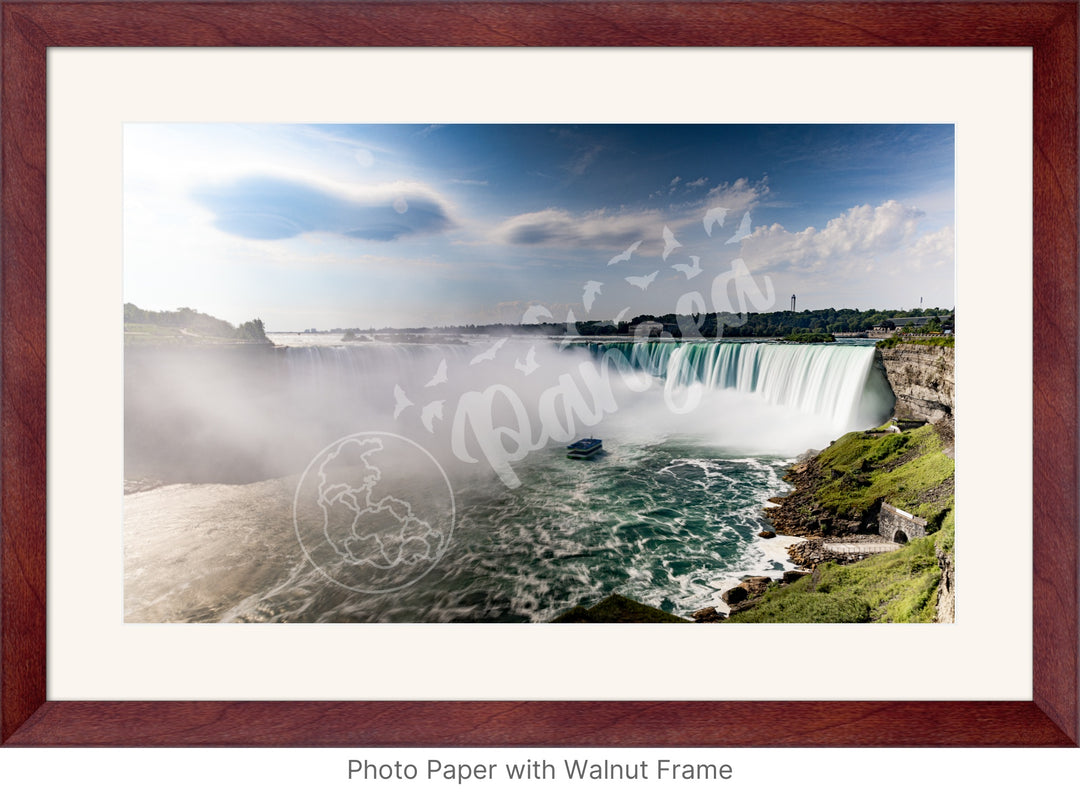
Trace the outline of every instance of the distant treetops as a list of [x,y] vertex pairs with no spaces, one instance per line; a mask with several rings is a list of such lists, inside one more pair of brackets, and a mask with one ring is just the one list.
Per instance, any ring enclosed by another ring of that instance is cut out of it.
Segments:
[[174,311],[156,311],[144,310],[131,303],[125,303],[124,308],[125,333],[143,333],[147,334],[179,332],[188,337],[261,343],[270,343],[266,335],[263,322],[257,318],[235,327],[228,322],[190,308],[182,307]]
[[786,335],[782,339],[787,342],[806,343],[820,343],[835,342],[835,338],[831,333],[823,332],[813,332],[811,333],[794,333]]

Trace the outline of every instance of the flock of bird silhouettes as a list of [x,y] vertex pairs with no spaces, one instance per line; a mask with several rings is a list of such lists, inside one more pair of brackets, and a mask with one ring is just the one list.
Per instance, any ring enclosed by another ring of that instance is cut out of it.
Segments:
[[[430,434],[434,432],[434,421],[443,419],[444,398],[425,404],[420,411],[421,422]],[[711,237],[715,226],[723,226],[729,208],[716,207],[708,210],[703,219],[704,230]],[[542,318],[555,319],[550,310],[541,305],[530,305],[522,317],[522,324],[538,324]],[[536,357],[536,345],[531,345],[524,359],[516,359],[513,367],[528,376],[539,367]],[[470,359],[470,366],[493,360],[509,338],[503,337],[491,344],[488,348]],[[684,274],[690,280],[702,272],[699,256],[689,256],[689,263],[664,265]],[[586,312],[590,311],[597,296],[601,294],[602,282],[591,280],[584,285],[582,301]],[[396,421],[404,410],[415,405],[408,397],[399,384],[394,385],[395,406],[393,416]],[[751,217],[748,210],[743,216],[738,229],[724,244],[735,244],[751,235]],[[665,263],[673,251],[682,246],[668,226],[664,226],[662,234],[664,245],[662,256]],[[638,240],[607,262],[608,267],[629,261],[645,240]],[[645,291],[660,274],[658,270],[646,275],[624,277],[628,283]],[[433,388],[448,381],[447,363],[444,358],[424,388]],[[577,334],[572,310],[568,314],[562,348]],[[632,307],[625,307],[612,321],[617,326],[629,312]]]

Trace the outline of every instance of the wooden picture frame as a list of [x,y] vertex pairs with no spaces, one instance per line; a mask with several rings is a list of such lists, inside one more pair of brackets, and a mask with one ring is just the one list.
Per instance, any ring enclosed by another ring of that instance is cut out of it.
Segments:
[[[936,3],[768,2],[714,3],[370,3],[2,2],[2,283],[0,287],[2,402],[0,453],[0,743],[14,746],[221,745],[298,746],[967,746],[1078,745],[1077,333],[1077,2]],[[1034,443],[1033,684],[1031,701],[940,702],[519,702],[48,701],[46,694],[46,54],[48,47],[112,47],[526,46],[869,47],[1026,47],[1034,53],[1034,225]]]

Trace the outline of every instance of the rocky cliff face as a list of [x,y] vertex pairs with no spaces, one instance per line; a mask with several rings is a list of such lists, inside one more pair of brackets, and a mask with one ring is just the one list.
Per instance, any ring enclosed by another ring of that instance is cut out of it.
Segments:
[[953,554],[943,550],[940,546],[936,546],[936,556],[938,565],[941,570],[941,579],[939,585],[936,622],[941,623],[953,623],[955,619],[955,583]]
[[878,355],[896,397],[895,416],[899,418],[913,418],[924,419],[934,423],[954,416],[954,348],[909,344],[901,344],[891,348],[878,349]]

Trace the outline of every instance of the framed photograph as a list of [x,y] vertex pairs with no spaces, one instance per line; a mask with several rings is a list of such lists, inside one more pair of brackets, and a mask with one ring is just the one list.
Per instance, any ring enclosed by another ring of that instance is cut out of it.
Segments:
[[[0,531],[0,741],[10,745],[647,746],[1075,745],[1077,741],[1076,330],[1076,3],[500,4],[469,3],[3,4],[2,527]],[[850,588],[877,581],[873,603]]]

